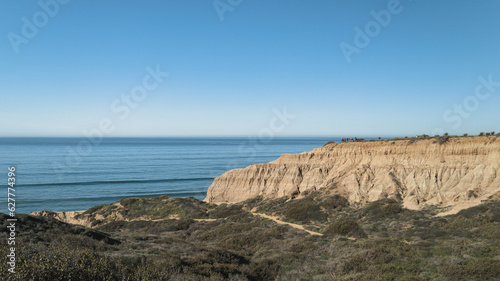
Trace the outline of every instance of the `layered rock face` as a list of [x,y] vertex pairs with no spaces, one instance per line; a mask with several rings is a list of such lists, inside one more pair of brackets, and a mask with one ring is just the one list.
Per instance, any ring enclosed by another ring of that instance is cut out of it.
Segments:
[[278,159],[269,163],[258,164],[242,169],[231,170],[216,178],[208,190],[205,201],[216,203],[226,202],[230,203],[239,202],[259,195],[270,198],[294,195],[323,188],[330,192],[344,195],[352,202],[365,202],[374,201],[388,196],[402,199],[404,206],[411,209],[418,209],[428,205],[444,207],[449,206],[456,210],[476,205],[486,200],[498,198],[500,194],[500,137],[471,137],[451,138],[441,145],[433,139],[421,140],[412,143],[408,140],[328,144],[312,151],[293,155],[285,154]]

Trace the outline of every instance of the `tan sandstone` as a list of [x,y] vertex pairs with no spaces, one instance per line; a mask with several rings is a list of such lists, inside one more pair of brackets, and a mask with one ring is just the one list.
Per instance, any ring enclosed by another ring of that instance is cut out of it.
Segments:
[[451,138],[441,145],[433,139],[419,140],[413,143],[408,140],[359,142],[328,144],[312,151],[293,155],[287,154],[272,162],[252,165],[246,168],[231,170],[216,178],[208,190],[205,201],[212,203],[233,203],[243,201],[260,195],[267,198],[297,195],[322,188],[346,196],[350,202],[359,202],[364,203],[377,200],[388,196],[402,199],[404,206],[411,209],[419,209],[429,205],[444,207],[448,214],[500,196],[500,139],[495,136],[469,137]]

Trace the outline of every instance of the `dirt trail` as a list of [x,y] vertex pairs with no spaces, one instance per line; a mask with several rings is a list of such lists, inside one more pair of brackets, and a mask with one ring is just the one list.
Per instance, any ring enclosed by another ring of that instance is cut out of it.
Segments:
[[324,236],[322,235],[324,234],[305,229],[302,225],[286,222],[279,220],[278,217],[275,217],[259,213],[253,212],[254,211],[250,212],[254,215],[269,219],[273,220],[274,221],[279,224],[285,224],[297,229],[299,229],[307,232],[312,235]]
[[[312,235],[324,236],[322,235],[324,234],[305,229],[302,225],[286,222],[282,221],[277,217],[271,216],[264,214],[255,212],[255,210],[251,210],[250,213],[255,216],[258,216],[272,220],[279,224],[283,224],[291,226],[291,227],[305,231]],[[198,222],[205,221],[214,221],[217,219],[193,219],[196,221],[200,221]]]
[[[32,212],[31,215],[52,217],[56,219],[67,223],[85,226],[85,227],[94,228],[98,225],[92,225],[92,222],[89,217],[82,218],[76,219],[75,216],[83,213],[86,211],[62,212],[56,212],[40,211],[38,212]],[[302,225],[286,222],[279,220],[279,217],[271,216],[255,212],[255,210],[251,210],[250,213],[255,216],[258,216],[272,220],[279,224],[283,224],[291,226],[291,227],[305,231],[312,235],[324,236],[323,234],[305,229]],[[117,220],[130,222],[135,221],[151,221],[155,222],[168,220],[175,219],[179,219],[179,215],[172,215],[166,218],[162,219],[152,219],[144,217],[133,219],[127,219],[123,217],[120,213],[116,212],[114,215],[114,220]],[[217,220],[215,219],[194,219],[194,221],[201,222],[212,222]],[[105,218],[101,216],[98,219],[104,220]]]
[[217,220],[215,219],[193,219],[194,221],[203,222],[201,221],[205,221],[212,222]]

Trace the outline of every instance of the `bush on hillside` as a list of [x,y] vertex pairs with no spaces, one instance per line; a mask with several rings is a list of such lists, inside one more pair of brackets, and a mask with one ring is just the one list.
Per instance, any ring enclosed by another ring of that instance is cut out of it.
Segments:
[[324,198],[320,204],[320,206],[328,210],[340,210],[350,205],[346,198],[339,195],[333,195],[335,196],[331,196]]
[[347,236],[345,235],[358,236],[363,236],[363,232],[356,221],[350,220],[340,220],[331,224],[327,227],[323,233],[327,235],[342,235]]
[[445,276],[462,280],[497,280],[500,276],[500,260],[491,258],[479,258],[470,260],[464,265],[456,264],[447,266],[442,269],[441,273]]
[[399,203],[392,199],[384,199],[372,202],[365,207],[363,211],[364,214],[373,216],[375,218],[380,218],[389,217],[402,212],[404,210],[403,209]]
[[327,221],[327,216],[321,209],[319,205],[311,198],[302,198],[304,199],[299,199],[288,202],[286,208],[285,217],[290,220],[297,221],[304,223],[307,223],[311,221]]
[[229,204],[221,204],[214,209],[212,210],[208,213],[209,217],[209,218],[214,219],[227,218],[231,216],[240,215],[244,215],[247,213],[243,210],[241,205]]

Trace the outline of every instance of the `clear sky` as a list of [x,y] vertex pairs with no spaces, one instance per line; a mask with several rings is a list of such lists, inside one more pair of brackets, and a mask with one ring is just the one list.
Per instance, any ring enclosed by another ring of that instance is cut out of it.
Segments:
[[[182,0],[100,1],[66,0],[14,1],[0,0],[0,136],[82,136],[83,131],[101,130],[105,136],[239,136],[272,134],[278,136],[398,136],[443,132],[458,134],[500,130],[500,0],[462,1],[372,0],[358,1],[336,0],[299,1],[229,0],[204,1]],[[154,80],[149,72],[160,72]]]

